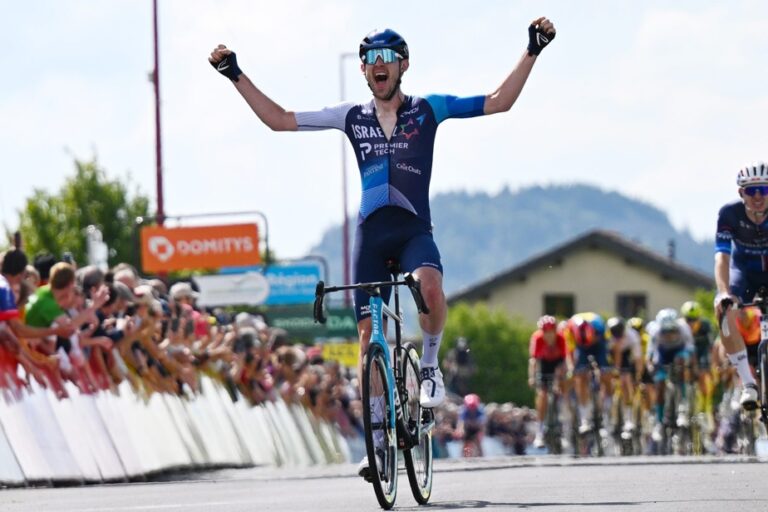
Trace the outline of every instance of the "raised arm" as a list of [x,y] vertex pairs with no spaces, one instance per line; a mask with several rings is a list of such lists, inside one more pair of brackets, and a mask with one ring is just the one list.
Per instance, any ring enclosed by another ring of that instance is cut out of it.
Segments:
[[298,127],[294,113],[287,111],[259,90],[237,65],[236,54],[221,44],[212,51],[208,60],[215,69],[232,81],[238,91],[243,97],[254,112],[264,124],[274,131],[296,131]]
[[547,46],[557,33],[551,21],[544,17],[540,17],[532,22],[529,28],[529,44],[527,49],[511,72],[497,89],[486,97],[484,107],[484,114],[490,114],[508,111],[519,97],[537,58],[542,49]]

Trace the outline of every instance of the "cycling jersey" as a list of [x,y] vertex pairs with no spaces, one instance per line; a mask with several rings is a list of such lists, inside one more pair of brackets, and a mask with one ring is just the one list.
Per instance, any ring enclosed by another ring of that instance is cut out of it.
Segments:
[[615,349],[617,344],[619,347],[621,352],[631,352],[631,356],[633,359],[642,356],[641,347],[641,340],[640,335],[636,330],[629,326],[626,326],[623,334],[619,339],[611,337],[608,339],[612,349]]
[[530,357],[539,360],[550,362],[561,361],[565,359],[567,352],[565,338],[557,332],[555,342],[551,345],[547,343],[541,330],[537,330],[532,334],[529,349]]
[[760,286],[768,286],[768,219],[760,224],[755,223],[748,218],[745,206],[740,199],[721,207],[718,217],[715,247],[715,251],[731,255],[729,276],[731,292],[744,301],[750,301]]
[[690,329],[684,319],[678,319],[676,322],[678,326],[678,335],[665,338],[662,334],[661,329],[658,323],[654,321],[650,322],[647,327],[647,331],[650,337],[650,342],[648,346],[649,359],[656,364],[660,364],[662,358],[666,360],[668,354],[677,352],[683,350],[693,354],[695,347],[693,337]]
[[713,340],[713,330],[709,320],[702,318],[688,324],[691,329],[694,341],[696,351],[696,355],[700,368],[708,368],[710,364],[710,356]]
[[483,115],[485,96],[477,96],[461,98],[444,95],[429,95],[425,97],[406,96],[397,113],[398,118],[392,134],[385,134],[377,118],[374,101],[362,104],[344,103],[315,112],[297,112],[295,115],[299,131],[337,129],[345,132],[354,148],[362,181],[362,194],[358,223],[362,222],[377,209],[386,206],[396,206],[409,211],[430,224],[429,187],[431,177],[434,143],[437,127],[443,121],[450,118],[465,118]]

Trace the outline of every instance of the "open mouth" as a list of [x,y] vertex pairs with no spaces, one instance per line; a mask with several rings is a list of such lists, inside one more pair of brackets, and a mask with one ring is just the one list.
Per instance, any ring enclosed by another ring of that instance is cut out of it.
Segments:
[[374,74],[374,81],[377,83],[382,83],[386,82],[388,77],[387,73],[383,72],[378,72]]

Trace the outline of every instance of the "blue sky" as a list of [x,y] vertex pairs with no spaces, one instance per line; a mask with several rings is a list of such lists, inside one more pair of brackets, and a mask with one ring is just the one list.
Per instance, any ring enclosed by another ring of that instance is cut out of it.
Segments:
[[[766,71],[768,4],[758,1],[710,2],[490,1],[334,1],[160,0],[162,97],[166,212],[172,214],[250,210],[263,211],[269,219],[271,245],[281,257],[298,257],[319,241],[324,230],[341,221],[340,133],[273,133],[260,124],[230,84],[206,63],[207,54],[220,41],[235,49],[242,68],[260,88],[288,110],[316,109],[339,101],[339,53],[354,50],[371,28],[389,26],[406,36],[411,50],[411,66],[402,83],[405,93],[485,94],[494,90],[518,60],[527,42],[526,26],[538,15],[550,16],[558,28],[558,37],[539,59],[523,94],[511,112],[485,118],[447,121],[438,131],[431,193],[461,189],[492,192],[537,184],[585,182],[650,202],[668,212],[673,223],[700,238],[712,236],[718,208],[736,195],[734,177],[738,167],[767,157],[768,75]],[[55,191],[72,171],[73,156],[86,160],[95,154],[111,176],[130,179],[144,193],[155,199],[153,99],[148,73],[153,65],[151,39],[151,1],[40,0],[6,5],[0,24],[0,67],[0,164],[5,184],[0,190],[0,223],[14,229],[20,208],[35,187]],[[370,96],[353,58],[345,66],[347,99],[367,100]],[[349,213],[355,212],[359,197],[359,180],[349,151]]]

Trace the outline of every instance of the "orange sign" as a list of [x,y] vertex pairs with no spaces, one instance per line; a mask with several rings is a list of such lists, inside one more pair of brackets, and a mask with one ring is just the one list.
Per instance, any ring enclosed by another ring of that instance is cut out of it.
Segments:
[[260,263],[258,230],[256,224],[234,224],[213,226],[172,228],[156,226],[143,227],[141,231],[142,257],[142,266],[144,271],[153,272],[205,268],[219,268],[227,266],[246,266]]

